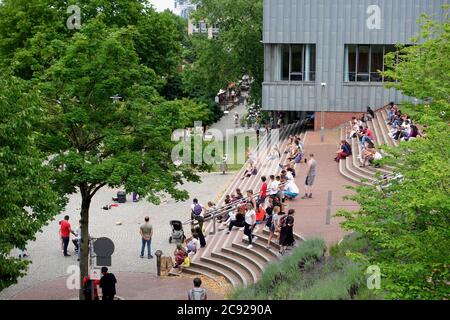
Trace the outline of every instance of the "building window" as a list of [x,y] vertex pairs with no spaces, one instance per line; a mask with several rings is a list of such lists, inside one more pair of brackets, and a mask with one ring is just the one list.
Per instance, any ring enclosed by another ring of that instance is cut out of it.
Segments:
[[311,44],[293,44],[291,45],[279,45],[279,58],[280,64],[278,69],[279,71],[279,80],[284,81],[315,81],[315,69],[316,61],[315,63],[316,56],[315,45]]
[[344,82],[374,82],[391,81],[391,79],[385,79],[380,75],[379,71],[385,71],[384,58],[385,55],[390,52],[396,52],[397,50],[394,45],[358,45],[350,44],[345,46],[344,77]]

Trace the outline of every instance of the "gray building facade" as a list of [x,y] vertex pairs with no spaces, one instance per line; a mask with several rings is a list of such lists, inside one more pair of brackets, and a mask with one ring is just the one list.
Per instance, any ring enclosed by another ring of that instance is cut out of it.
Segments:
[[264,16],[263,37],[265,61],[262,106],[264,110],[287,111],[362,112],[369,106],[378,108],[392,101],[399,102],[409,98],[394,89],[386,90],[382,84],[390,79],[383,79],[377,71],[384,69],[383,56],[388,52],[396,50],[395,44],[409,44],[412,37],[417,36],[420,28],[417,21],[422,14],[432,15],[442,21],[444,11],[442,6],[449,3],[449,0],[264,0]]

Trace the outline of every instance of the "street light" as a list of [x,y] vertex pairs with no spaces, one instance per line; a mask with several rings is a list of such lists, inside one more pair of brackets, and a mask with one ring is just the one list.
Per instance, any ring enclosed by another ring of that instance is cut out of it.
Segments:
[[321,93],[322,97],[321,106],[321,134],[320,132],[321,140],[322,144],[324,141],[324,97],[325,89],[327,85],[327,83],[321,83],[322,90]]
[[119,101],[123,98],[121,97],[117,94],[116,95],[109,97],[113,100],[113,104],[114,103]]

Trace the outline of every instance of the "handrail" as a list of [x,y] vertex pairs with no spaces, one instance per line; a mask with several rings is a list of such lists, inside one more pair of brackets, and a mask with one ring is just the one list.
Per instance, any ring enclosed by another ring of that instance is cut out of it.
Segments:
[[[212,218],[213,218],[219,214],[217,213],[223,213],[234,210],[240,205],[243,203],[247,202],[248,200],[257,199],[261,193],[259,192],[247,197],[245,197],[233,202],[222,206],[206,213],[208,214],[204,216],[204,221],[208,221]],[[183,225],[192,224],[190,223],[196,222],[196,220],[188,219],[187,221],[183,222]],[[283,187],[288,184],[286,183],[280,183],[280,185],[279,186]]]

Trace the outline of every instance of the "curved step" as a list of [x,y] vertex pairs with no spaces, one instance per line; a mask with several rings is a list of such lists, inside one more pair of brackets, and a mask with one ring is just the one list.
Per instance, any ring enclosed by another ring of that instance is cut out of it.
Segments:
[[242,285],[246,286],[247,284],[247,279],[242,273],[219,260],[209,257],[201,257],[200,261],[202,266],[205,263],[216,267],[215,270],[219,270],[223,273],[235,278],[234,287],[239,286],[237,285]]
[[256,259],[252,259],[249,255],[246,255],[237,250],[232,247],[230,248],[225,248],[225,247],[221,249],[221,251],[226,253],[229,255],[237,256],[242,259],[253,265],[256,268],[262,273],[264,270],[264,265]]
[[235,267],[239,269],[242,269],[246,274],[247,284],[251,284],[256,283],[259,277],[256,272],[252,269],[252,266],[249,266],[247,261],[241,258],[235,257],[237,256],[232,256],[223,252],[212,252],[211,255],[214,258],[216,258],[227,262],[231,264]]
[[192,267],[183,269],[183,272],[189,273],[189,272],[201,270],[208,272],[217,276],[219,276],[225,278],[233,287],[237,287],[240,283],[236,277],[229,274],[220,270],[213,266],[212,266],[207,262],[202,262],[201,264],[196,262],[195,263],[191,262],[191,266]]

